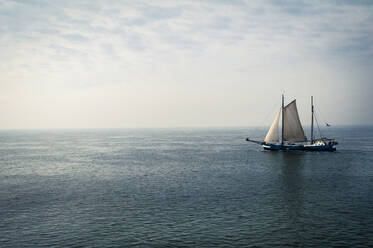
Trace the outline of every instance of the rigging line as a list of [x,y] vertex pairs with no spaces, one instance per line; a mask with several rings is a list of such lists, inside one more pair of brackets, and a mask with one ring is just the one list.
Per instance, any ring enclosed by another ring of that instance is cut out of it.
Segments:
[[320,137],[321,138],[322,138],[322,134],[321,131],[317,117],[316,113],[314,113],[314,115],[317,125]]
[[317,110],[318,114],[320,114],[321,121],[325,123],[326,125],[327,122],[323,115],[322,114],[319,108],[315,106],[316,108],[316,112]]

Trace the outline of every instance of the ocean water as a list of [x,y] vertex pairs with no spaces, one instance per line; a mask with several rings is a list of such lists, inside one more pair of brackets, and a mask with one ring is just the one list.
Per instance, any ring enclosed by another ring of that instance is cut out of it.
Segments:
[[337,152],[303,152],[299,151],[277,152],[262,151],[260,146],[245,142],[246,137],[262,139],[267,131],[263,128],[175,129],[59,130],[19,131],[0,131],[0,247],[245,247],[373,247],[373,127],[333,127],[325,130],[325,134],[337,138],[340,143]]

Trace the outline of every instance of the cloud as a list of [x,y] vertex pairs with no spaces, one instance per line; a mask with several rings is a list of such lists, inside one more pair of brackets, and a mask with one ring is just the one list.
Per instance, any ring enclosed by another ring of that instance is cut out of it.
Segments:
[[286,43],[307,49],[313,54],[317,49],[320,53],[328,52],[332,54],[350,53],[356,51],[358,54],[362,47],[355,41],[362,40],[367,51],[371,51],[369,44],[373,35],[369,24],[372,20],[371,7],[365,0],[354,4],[345,1],[338,5],[331,2],[287,1],[267,1],[263,2],[251,1],[217,1],[195,2],[187,1],[169,2],[165,1],[157,5],[150,2],[127,2],[123,4],[117,1],[103,3],[98,1],[67,1],[65,5],[54,1],[5,1],[5,6],[2,10],[1,18],[3,35],[7,35],[8,39],[15,39],[19,41],[30,39],[40,40],[54,38],[58,33],[63,38],[73,42],[87,42],[89,34],[98,40],[103,40],[108,36],[114,37],[124,40],[125,48],[135,52],[140,52],[148,49],[153,50],[160,46],[167,45],[184,50],[193,49],[202,50],[212,44],[225,46],[237,42],[253,41],[254,49],[266,49]]
[[[49,1],[43,0],[15,1],[1,0],[0,12],[0,73],[2,80],[0,87],[2,94],[33,85],[35,89],[49,90],[53,93],[75,91],[117,85],[145,87],[155,87],[146,91],[148,99],[154,100],[149,92],[154,92],[167,100],[166,89],[181,97],[181,88],[190,95],[174,99],[175,109],[183,98],[212,106],[217,105],[225,109],[231,107],[228,102],[234,102],[237,108],[237,98],[248,98],[239,103],[243,105],[253,104],[245,92],[254,92],[252,97],[263,94],[274,95],[286,88],[293,88],[297,94],[317,88],[326,100],[328,95],[322,92],[321,88],[335,89],[341,87],[340,98],[348,98],[349,82],[356,81],[355,90],[364,96],[361,101],[368,101],[363,91],[371,75],[373,48],[373,3],[369,1],[248,1],[244,0],[194,1],[185,0],[175,1],[100,1],[96,0],[72,1]],[[226,106],[221,105],[222,94],[227,93]],[[136,96],[136,90],[126,89],[133,93],[133,100]],[[329,81],[327,88],[321,81]],[[29,94],[35,94],[36,90],[30,89]],[[192,95],[201,92],[198,99]],[[210,98],[217,101],[206,102]]]
[[103,43],[102,42],[101,47],[104,53],[108,54],[109,55],[114,55],[115,53],[115,51],[113,45],[109,43]]
[[62,35],[62,37],[70,41],[77,42],[85,42],[90,41],[88,40],[90,39],[85,36],[75,33],[76,34],[66,34]]

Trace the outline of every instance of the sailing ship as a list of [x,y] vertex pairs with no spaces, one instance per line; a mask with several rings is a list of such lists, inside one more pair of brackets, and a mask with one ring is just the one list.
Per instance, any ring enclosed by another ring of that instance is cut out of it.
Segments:
[[[336,139],[325,138],[314,139],[314,111],[313,98],[311,95],[311,140],[308,141],[300,121],[295,99],[284,107],[284,95],[282,95],[282,105],[263,141],[258,141],[247,138],[247,141],[259,144],[266,150],[293,150],[316,151],[336,151],[336,145],[339,143],[334,140]],[[279,129],[280,115],[281,117],[281,141],[279,138]]]

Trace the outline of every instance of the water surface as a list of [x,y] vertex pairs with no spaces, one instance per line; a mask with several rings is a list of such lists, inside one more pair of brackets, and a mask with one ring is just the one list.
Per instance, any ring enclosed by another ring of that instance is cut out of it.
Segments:
[[337,138],[340,143],[337,152],[263,152],[259,146],[245,142],[246,137],[262,139],[267,131],[263,128],[177,129],[58,130],[22,131],[0,131],[0,247],[76,246],[105,247],[298,247],[373,247],[373,134],[373,127],[339,127],[326,130],[326,134]]

